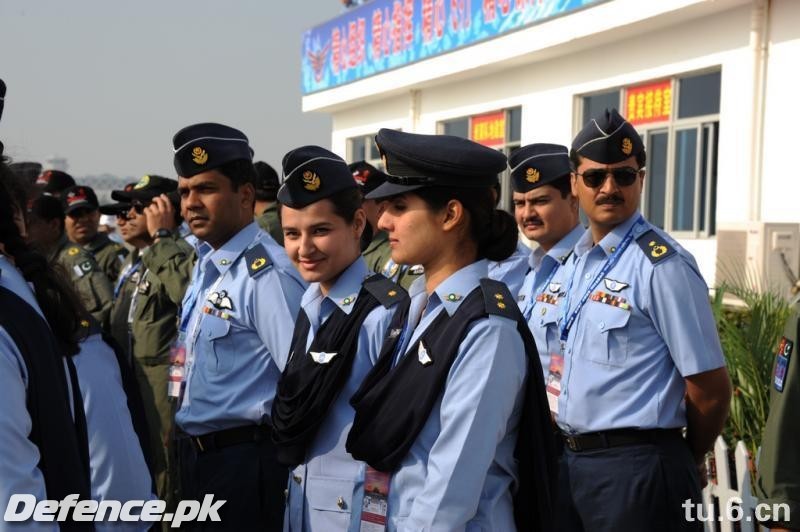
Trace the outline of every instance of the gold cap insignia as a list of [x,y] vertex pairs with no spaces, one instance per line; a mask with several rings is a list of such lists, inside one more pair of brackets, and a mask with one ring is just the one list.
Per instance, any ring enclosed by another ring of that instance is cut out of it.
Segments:
[[192,159],[196,164],[201,165],[205,164],[208,160],[208,154],[202,147],[196,147],[192,149]]
[[251,263],[251,269],[253,270],[257,270],[264,266],[267,262],[265,258],[261,257],[260,257],[256,259]]
[[633,149],[633,144],[630,138],[625,137],[622,141],[621,150],[625,155],[629,155],[632,153]]
[[314,191],[318,190],[321,184],[321,181],[318,175],[313,172],[309,170],[305,170],[302,175],[303,185],[305,189],[313,192]]
[[84,328],[89,328],[90,324],[88,320],[81,320],[80,325]]
[[535,183],[539,181],[540,177],[540,173],[537,169],[533,168],[528,168],[526,171],[526,181],[530,182],[531,183]]
[[79,248],[75,247],[71,247],[68,251],[68,255],[73,256],[78,254],[79,252]]
[[144,175],[136,184],[133,188],[137,190],[145,187],[149,184],[150,180],[150,176],[148,175]]
[[647,245],[652,248],[651,253],[651,257],[657,258],[665,254],[669,250],[665,245],[658,244],[654,241],[652,241]]

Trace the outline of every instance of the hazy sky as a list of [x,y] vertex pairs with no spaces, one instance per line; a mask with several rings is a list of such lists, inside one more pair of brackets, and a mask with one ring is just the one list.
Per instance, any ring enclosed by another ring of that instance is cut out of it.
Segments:
[[146,173],[173,175],[171,138],[178,129],[195,122],[216,121],[236,127],[247,133],[258,159],[266,160],[278,170],[283,153],[302,144],[330,145],[330,119],[324,115],[300,112],[300,56],[303,30],[339,15],[342,4],[337,0],[215,0],[0,0],[0,76],[8,86],[0,132],[6,154],[17,160],[43,161],[52,154],[68,158],[69,172],[77,176],[105,173],[137,177]]

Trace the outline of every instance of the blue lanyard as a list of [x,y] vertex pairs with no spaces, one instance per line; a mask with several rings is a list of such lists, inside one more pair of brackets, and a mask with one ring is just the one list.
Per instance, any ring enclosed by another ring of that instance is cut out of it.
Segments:
[[581,298],[576,307],[568,319],[563,320],[569,310],[569,301],[573,283],[575,278],[574,271],[567,292],[562,319],[561,341],[566,343],[569,332],[575,321],[580,311],[589,298],[591,293],[599,283],[616,264],[625,250],[633,240],[634,236],[634,229],[645,222],[640,214],[636,222],[630,228],[617,248],[607,260],[595,277],[589,284],[586,291]]
[[[531,295],[523,315],[525,320],[527,321],[530,319],[537,295],[534,290],[531,290]],[[549,275],[542,286],[544,287],[548,287],[561,265],[561,262],[553,258],[556,263],[552,269]],[[535,280],[536,274],[534,271],[534,286],[531,287],[535,289]]]
[[131,264],[123,273],[120,277],[114,289],[113,297],[116,299],[121,289],[125,282],[129,279],[132,274],[138,270],[141,263],[141,258],[138,258],[136,262]]

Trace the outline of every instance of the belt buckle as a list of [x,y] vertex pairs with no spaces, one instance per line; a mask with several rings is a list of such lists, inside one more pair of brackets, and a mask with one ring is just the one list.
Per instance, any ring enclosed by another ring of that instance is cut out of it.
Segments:
[[576,437],[574,436],[567,436],[566,438],[566,442],[569,449],[574,452],[578,452],[581,451],[581,447]]

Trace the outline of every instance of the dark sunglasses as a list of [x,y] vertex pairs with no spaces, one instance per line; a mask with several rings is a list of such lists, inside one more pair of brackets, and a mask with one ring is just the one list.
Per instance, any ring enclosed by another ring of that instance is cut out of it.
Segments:
[[608,175],[612,175],[617,185],[624,187],[629,186],[634,183],[640,171],[636,169],[628,167],[622,167],[611,169],[592,169],[582,173],[575,174],[581,176],[586,186],[592,188],[597,188],[603,185]]
[[124,220],[126,221],[130,219],[130,218],[127,211],[118,211],[116,214],[116,218],[119,220]]
[[140,202],[136,201],[138,202],[133,202],[131,206],[135,211],[139,215],[143,214],[145,208],[149,206],[150,203],[144,203]]

